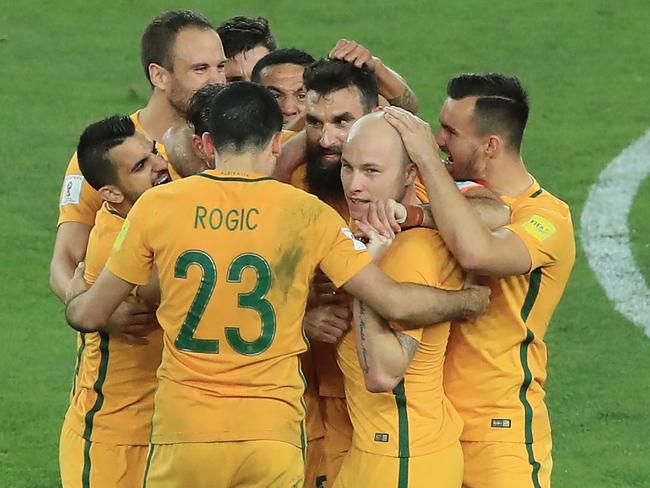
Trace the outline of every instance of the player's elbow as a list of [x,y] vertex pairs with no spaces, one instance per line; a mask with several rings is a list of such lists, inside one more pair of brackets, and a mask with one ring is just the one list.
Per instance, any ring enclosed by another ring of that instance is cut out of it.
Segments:
[[371,371],[364,375],[365,385],[367,390],[372,393],[391,392],[398,385],[402,378],[403,377],[396,377],[378,369]]
[[485,269],[485,259],[481,252],[465,246],[459,246],[459,248],[455,250],[454,255],[462,268],[467,272],[479,273]]
[[94,317],[91,313],[86,312],[83,307],[79,306],[73,299],[66,308],[65,315],[67,323],[74,329],[83,333],[99,331],[98,330],[102,327],[103,323],[98,317]]

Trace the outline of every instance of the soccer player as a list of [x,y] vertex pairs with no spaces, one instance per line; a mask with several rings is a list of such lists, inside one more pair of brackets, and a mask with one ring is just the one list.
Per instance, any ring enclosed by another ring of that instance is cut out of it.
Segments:
[[[493,299],[486,314],[474,320],[453,326],[450,339],[445,369],[445,389],[466,424],[461,438],[465,461],[465,484],[468,488],[549,487],[551,482],[551,430],[547,409],[544,403],[547,355],[544,339],[549,322],[566,286],[575,258],[575,245],[570,211],[566,204],[541,187],[525,166],[520,150],[529,111],[528,96],[517,78],[495,73],[478,73],[459,75],[448,82],[447,97],[439,114],[440,126],[434,139],[428,124],[401,110],[388,108],[386,117],[400,132],[413,162],[417,164],[428,191],[432,212],[441,235],[464,269],[485,276],[483,283],[491,286]],[[455,190],[452,177],[480,179],[512,208],[511,224],[491,232]],[[447,152],[451,165],[451,176],[438,156],[438,147]]]
[[[162,330],[156,327],[148,330],[129,330],[131,336],[144,339],[137,342],[122,335],[110,335],[104,332],[80,333],[78,339],[79,348],[77,369],[70,404],[62,427],[59,458],[63,488],[100,487],[127,487],[142,486],[150,436],[154,393],[157,386],[156,371],[161,359]],[[152,140],[136,130],[133,120],[127,116],[114,116],[90,125],[81,136],[77,150],[79,164],[85,179],[101,196],[103,201],[90,234],[86,255],[84,279],[89,284],[94,283],[106,263],[115,240],[132,206],[145,191],[170,179],[166,161],[158,153]]]
[[[459,439],[463,423],[444,393],[442,372],[450,327],[448,322],[405,331],[398,323],[387,324],[361,303],[355,322],[354,332],[347,332],[338,348],[338,361],[344,374],[347,403],[354,429],[352,446],[346,456],[334,486],[355,488],[385,486],[460,488],[463,476],[463,457]],[[420,204],[415,191],[416,169],[410,161],[397,131],[384,120],[383,112],[375,112],[360,119],[353,125],[343,149],[341,175],[346,198],[353,218],[362,218],[370,201],[392,199],[410,205]],[[420,227],[399,233],[380,261],[380,268],[395,280],[422,284],[455,290],[463,288],[463,272],[436,231]]]
[[204,144],[215,157],[215,169],[146,192],[129,213],[104,271],[88,292],[74,280],[67,292],[66,320],[78,330],[111,332],[110,315],[137,284],[147,283],[152,266],[157,266],[162,298],[157,315],[164,332],[163,360],[159,369],[146,486],[254,486],[302,486],[304,433],[303,381],[298,357],[307,347],[301,326],[312,274],[318,265],[334,283],[365,302],[387,319],[418,323],[436,322],[479,312],[488,299],[484,288],[454,292],[396,282],[385,276],[371,260],[363,244],[355,240],[338,213],[314,197],[270,178],[281,143],[282,114],[273,96],[264,88],[246,81],[228,85],[214,97],[210,109],[210,135],[204,135]]
[[292,48],[286,49],[278,49],[271,52],[258,61],[251,74],[251,80],[261,84],[270,90],[280,105],[283,115],[283,128],[293,130],[301,128],[300,124],[304,125],[303,115],[305,110],[305,98],[306,94],[303,81],[304,69],[316,60],[304,51]]
[[217,31],[222,41],[228,62],[226,66],[226,78],[228,82],[239,81],[251,81],[251,74],[256,63],[270,52],[277,49],[277,42],[270,29],[268,19],[261,17],[254,18],[241,16],[237,16],[228,20],[218,27]]
[[[154,141],[160,141],[165,131],[174,124],[184,119],[188,101],[195,91],[207,83],[225,83],[225,57],[220,39],[209,21],[202,15],[196,12],[183,10],[166,12],[157,17],[147,26],[141,40],[141,57],[143,69],[152,88],[152,94],[146,106],[131,115],[137,130],[146,134]],[[74,154],[67,169],[61,192],[57,233],[50,268],[50,286],[56,296],[63,300],[66,287],[78,262],[83,260],[90,230],[94,224],[95,214],[101,205],[102,199],[98,192],[86,182],[79,168],[76,154]],[[142,303],[122,306],[115,318],[128,321],[138,320],[146,309]],[[160,153],[165,155],[163,146],[158,143],[157,148]]]

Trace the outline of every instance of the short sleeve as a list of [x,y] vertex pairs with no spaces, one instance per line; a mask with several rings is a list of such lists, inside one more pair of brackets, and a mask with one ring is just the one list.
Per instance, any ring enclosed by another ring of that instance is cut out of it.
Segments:
[[567,244],[566,239],[573,239],[572,225],[569,213],[557,210],[530,206],[518,210],[512,217],[512,223],[504,227],[517,235],[524,243],[530,255],[532,264],[531,269],[547,266],[556,261],[563,251]]
[[319,202],[321,210],[316,220],[312,225],[316,232],[315,237],[322,247],[321,259],[319,264],[321,269],[336,286],[340,287],[357,274],[373,260],[368,253],[365,244],[355,238],[352,232],[338,213],[326,204]]
[[87,283],[92,284],[96,281],[98,277],[105,265],[112,248],[112,242],[108,239],[104,239],[98,238],[96,231],[95,233],[96,227],[91,232],[85,258],[84,278]]
[[95,216],[102,203],[102,199],[99,193],[93,188],[88,183],[82,175],[78,162],[76,152],[72,157],[68,165],[61,189],[59,205],[59,217],[57,225],[67,222],[77,222],[86,224],[91,227],[95,224]]
[[108,260],[106,267],[114,274],[125,281],[138,285],[144,285],[149,282],[150,274],[153,264],[153,251],[149,239],[149,227],[153,225],[146,215],[151,215],[148,195],[145,194],[138,200],[129,213],[113,245],[112,253]]

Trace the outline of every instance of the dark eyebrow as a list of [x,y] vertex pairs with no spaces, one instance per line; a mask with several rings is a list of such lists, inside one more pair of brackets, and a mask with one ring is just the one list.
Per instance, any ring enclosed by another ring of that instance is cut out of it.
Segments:
[[320,123],[321,121],[320,119],[313,115],[309,113],[305,114],[305,120],[308,122],[315,122]]
[[355,118],[353,114],[349,112],[345,112],[343,113],[335,116],[334,118],[334,122],[336,123],[353,121]]
[[457,130],[450,126],[442,122],[440,122],[440,126],[442,127],[453,134],[458,134]]

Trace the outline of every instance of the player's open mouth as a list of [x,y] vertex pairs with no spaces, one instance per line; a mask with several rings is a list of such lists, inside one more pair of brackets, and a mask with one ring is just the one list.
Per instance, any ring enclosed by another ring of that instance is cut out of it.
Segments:
[[171,179],[169,173],[164,173],[163,175],[154,182],[153,186],[157,186],[168,182],[172,180]]

